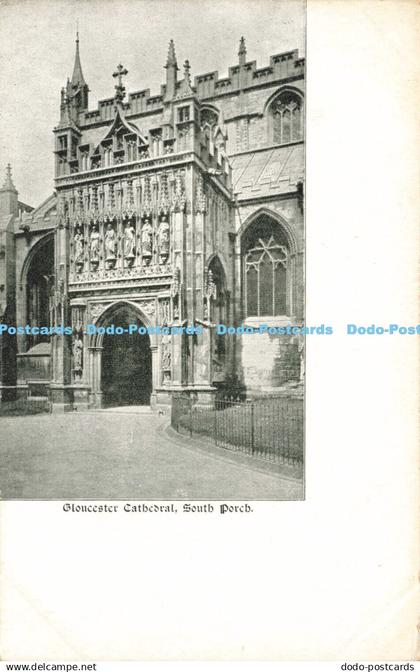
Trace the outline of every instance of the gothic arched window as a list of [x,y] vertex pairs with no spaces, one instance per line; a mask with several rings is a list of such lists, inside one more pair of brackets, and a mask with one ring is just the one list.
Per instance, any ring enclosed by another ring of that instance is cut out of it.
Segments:
[[272,141],[277,144],[283,144],[298,141],[303,138],[303,103],[302,98],[293,92],[285,91],[278,96],[270,106],[270,110],[272,118]]
[[211,129],[217,124],[218,120],[218,116],[216,112],[209,108],[203,108],[200,112],[200,125],[202,129],[207,124]]
[[245,315],[249,317],[278,316],[287,315],[289,311],[288,300],[288,284],[289,252],[286,239],[276,223],[268,217],[262,216],[255,223],[247,233],[244,241],[243,252],[244,302]]
[[[225,274],[220,260],[216,257],[214,257],[206,270],[204,315],[205,319],[209,319],[214,323],[225,324],[227,320],[227,298]],[[225,353],[225,337],[220,335],[215,335],[214,344],[214,350],[213,354],[217,357],[223,357]]]

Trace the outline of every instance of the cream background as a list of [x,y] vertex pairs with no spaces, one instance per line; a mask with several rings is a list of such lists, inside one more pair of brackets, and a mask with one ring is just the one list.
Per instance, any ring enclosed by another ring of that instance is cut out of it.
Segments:
[[418,336],[347,337],[344,324],[418,323],[418,86],[418,6],[415,2],[310,0],[308,7],[307,284],[307,324],[333,323],[335,336],[307,338],[307,500],[299,503],[256,503],[254,516],[211,516],[71,515],[62,513],[60,503],[3,503],[1,507],[2,609],[2,659],[114,660],[159,659],[314,660],[413,659],[416,641],[418,530]]

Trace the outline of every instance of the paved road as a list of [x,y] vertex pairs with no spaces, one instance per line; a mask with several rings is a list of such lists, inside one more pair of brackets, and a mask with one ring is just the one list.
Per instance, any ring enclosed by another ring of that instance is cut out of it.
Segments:
[[267,499],[302,499],[302,486],[296,481],[256,470],[226,457],[196,449],[169,438],[163,430],[162,418],[151,414],[101,412],[0,418],[0,486],[2,499],[216,499],[224,500]]

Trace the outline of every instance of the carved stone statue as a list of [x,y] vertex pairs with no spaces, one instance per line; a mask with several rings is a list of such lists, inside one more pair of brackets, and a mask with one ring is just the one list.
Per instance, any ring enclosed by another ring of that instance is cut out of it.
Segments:
[[105,244],[106,260],[109,261],[115,260],[116,256],[116,235],[113,227],[111,223],[108,223],[107,228],[105,235]]
[[100,233],[99,235],[98,229],[96,223],[93,227],[90,237],[90,258],[91,262],[98,263],[99,261]]
[[79,373],[82,369],[83,349],[83,345],[79,335],[76,335],[75,339],[73,343],[73,369]]
[[130,221],[126,226],[124,233],[124,258],[130,260],[134,259],[135,253],[134,255],[135,247],[135,230]]
[[150,223],[149,219],[145,219],[142,229],[141,235],[142,251],[143,256],[148,256],[149,258],[152,254],[153,242],[153,229]]
[[82,231],[79,227],[76,230],[74,237],[74,260],[77,265],[82,265],[84,262],[84,239]]
[[166,261],[169,255],[170,243],[170,228],[169,224],[166,220],[166,218],[164,215],[159,226],[158,233],[158,245],[160,261],[163,263]]
[[171,338],[168,334],[162,337],[161,348],[161,362],[163,378],[163,384],[169,384],[171,380]]

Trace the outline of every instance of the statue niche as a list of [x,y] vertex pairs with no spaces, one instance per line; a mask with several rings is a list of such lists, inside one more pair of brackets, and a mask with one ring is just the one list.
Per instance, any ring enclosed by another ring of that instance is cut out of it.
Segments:
[[170,248],[170,227],[167,221],[166,215],[163,215],[161,221],[159,225],[157,239],[158,237],[158,243],[159,263],[164,264],[168,260]]
[[111,223],[108,223],[107,228],[105,234],[105,260],[107,269],[111,269],[115,265],[117,249],[117,239],[116,234],[114,228]]
[[133,263],[135,256],[135,228],[130,220],[126,225],[124,232],[123,246],[124,252],[124,259],[130,267]]
[[74,378],[75,382],[80,382],[82,377],[83,365],[83,344],[79,334],[77,332],[74,338],[72,349],[73,359],[73,370]]
[[153,252],[153,229],[149,219],[145,218],[142,228],[141,235],[142,259],[146,265],[150,264]]
[[161,358],[162,380],[162,384],[166,385],[170,384],[171,380],[171,364],[172,360],[171,345],[171,335],[163,335],[161,343]]
[[84,239],[82,229],[79,227],[77,227],[75,232],[74,239],[74,262],[77,270],[80,271],[83,269],[84,261]]
[[99,234],[97,225],[94,223],[90,236],[90,261],[93,268],[96,269],[99,263],[100,238],[100,234]]

